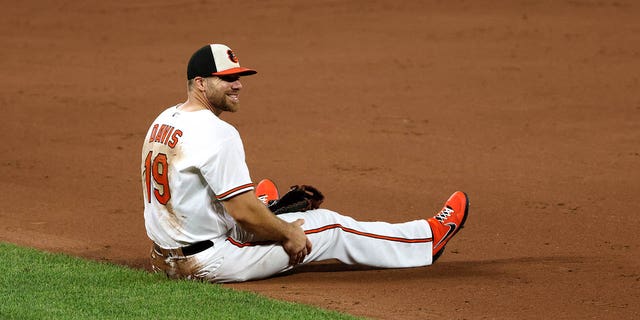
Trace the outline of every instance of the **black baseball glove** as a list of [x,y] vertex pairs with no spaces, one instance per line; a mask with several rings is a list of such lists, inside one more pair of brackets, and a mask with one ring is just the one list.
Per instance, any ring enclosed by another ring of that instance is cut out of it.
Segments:
[[324,197],[321,192],[316,189],[315,187],[306,185],[295,185],[288,189],[290,190],[277,200],[270,201],[268,207],[275,215],[292,212],[303,212],[308,210],[317,209],[323,201]]

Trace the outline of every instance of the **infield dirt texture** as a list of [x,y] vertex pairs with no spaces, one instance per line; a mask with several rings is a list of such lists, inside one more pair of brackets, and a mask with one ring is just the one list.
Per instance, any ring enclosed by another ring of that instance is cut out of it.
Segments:
[[365,220],[404,221],[432,216],[455,189],[468,192],[472,206],[466,226],[449,245],[437,265],[406,270],[366,270],[329,262],[310,265],[289,276],[233,285],[229,287],[380,319],[630,319],[640,317],[640,101],[640,3],[628,0],[466,1],[60,1],[2,1],[0,17],[0,101],[3,127],[0,139],[0,240],[146,269],[149,244],[143,225],[140,173],[140,148],[148,125],[161,110],[186,98],[186,61],[194,50],[212,41],[231,45],[243,65],[257,70],[258,75],[244,79],[241,111],[222,116],[241,131],[254,182],[269,176],[283,189],[292,184],[313,184],[326,194],[325,207]]

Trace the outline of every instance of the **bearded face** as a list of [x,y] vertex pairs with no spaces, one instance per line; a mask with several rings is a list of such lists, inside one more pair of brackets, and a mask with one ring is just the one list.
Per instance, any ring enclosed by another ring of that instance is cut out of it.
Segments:
[[239,108],[240,101],[239,98],[239,92],[242,87],[242,85],[239,80],[239,76],[227,76],[223,77],[213,77],[205,78],[205,95],[210,104],[217,110],[229,112],[236,112]]

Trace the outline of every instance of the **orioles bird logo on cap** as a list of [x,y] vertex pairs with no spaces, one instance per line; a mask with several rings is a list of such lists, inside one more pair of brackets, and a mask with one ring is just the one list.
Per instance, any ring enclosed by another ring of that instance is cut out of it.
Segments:
[[227,50],[228,58],[234,63],[238,63],[239,60],[232,50]]

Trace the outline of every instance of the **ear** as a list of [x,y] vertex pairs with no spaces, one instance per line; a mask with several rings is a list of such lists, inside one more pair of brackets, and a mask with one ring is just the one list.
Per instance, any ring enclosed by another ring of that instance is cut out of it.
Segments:
[[196,77],[195,79],[194,77],[194,82],[195,88],[201,91],[205,90],[206,86],[206,79],[202,77]]

